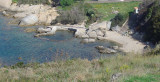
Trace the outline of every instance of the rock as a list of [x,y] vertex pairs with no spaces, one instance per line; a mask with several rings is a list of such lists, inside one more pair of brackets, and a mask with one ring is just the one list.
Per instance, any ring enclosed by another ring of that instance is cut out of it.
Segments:
[[116,25],[118,26],[112,27],[111,31],[112,30],[115,31],[120,32],[120,28],[121,30],[120,26]]
[[95,39],[84,39],[80,42],[83,43],[92,43],[96,41]]
[[96,41],[97,40],[93,39],[89,38],[88,41],[88,43],[92,43]]
[[19,24],[20,26],[24,26],[33,25],[38,22],[38,18],[36,14],[31,14],[27,16],[22,19]]
[[114,14],[118,14],[119,12],[120,11],[113,10],[112,13]]
[[7,11],[3,11],[2,13],[4,16],[8,16],[10,15],[5,12]]
[[113,74],[111,78],[111,82],[116,82],[117,79],[121,76],[122,76],[122,73],[116,73],[118,74]]
[[99,52],[103,54],[108,54],[114,53],[118,52],[112,49],[106,48],[103,50],[99,50]]
[[109,48],[106,48],[102,46],[98,46],[94,48],[98,49],[99,52],[103,54],[106,54],[117,53],[117,51],[113,49]]
[[82,42],[80,43],[88,43],[88,39],[84,39],[80,41]]
[[77,28],[75,33],[75,37],[83,38],[81,37],[86,34],[86,29],[82,28]]
[[93,24],[90,26],[89,27],[90,30],[95,30],[101,28],[106,28],[106,24],[107,24],[105,20],[104,22]]
[[38,28],[37,31],[37,33],[46,33],[51,31],[53,29],[51,28]]
[[111,28],[111,23],[113,22],[109,21],[105,23],[108,23],[106,24],[107,30],[110,30]]
[[43,36],[56,34],[54,33],[57,31],[57,27],[56,26],[52,27],[49,27],[49,26],[45,28],[38,28],[37,31],[38,34],[34,36],[36,37]]
[[112,46],[111,48],[115,50],[119,49],[119,47],[117,46]]
[[98,36],[104,36],[104,33],[100,30],[96,30],[97,37]]
[[100,40],[107,40],[107,38],[106,37],[98,36],[97,39]]
[[91,29],[94,30],[99,29],[99,28],[107,30],[110,30],[111,24],[111,22],[109,21],[104,21],[100,23],[93,24],[90,26],[89,27],[90,31]]
[[96,46],[98,47],[94,47],[99,50],[104,50],[105,49],[104,46]]
[[31,32],[35,32],[37,30],[34,28],[27,28],[23,31],[30,33]]
[[88,38],[90,37],[86,34],[84,35],[82,35],[82,37],[83,39]]
[[0,0],[0,7],[2,7],[7,9],[11,6],[12,2],[12,0]]
[[90,38],[92,38],[96,39],[97,37],[97,33],[94,31],[88,31],[87,33]]

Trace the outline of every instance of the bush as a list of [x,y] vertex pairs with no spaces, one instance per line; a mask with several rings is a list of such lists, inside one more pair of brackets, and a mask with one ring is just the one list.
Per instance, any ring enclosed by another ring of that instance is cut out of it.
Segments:
[[60,16],[55,19],[57,20],[52,21],[51,25],[52,24],[60,23],[63,24],[76,24],[84,21],[85,19],[86,21],[86,23],[87,25],[97,21],[98,18],[100,18],[99,14],[100,15],[92,6],[88,4],[84,4],[83,0],[82,2],[81,0],[78,4],[74,4],[71,9],[68,9],[62,10],[59,12]]
[[60,16],[57,17],[55,21],[54,19],[51,24],[52,24],[52,25],[57,23],[66,24],[77,24],[81,22],[83,22],[83,21],[85,18],[84,13],[82,9],[78,7],[74,7],[70,10],[62,11],[59,12]]
[[101,15],[100,17],[100,13],[98,13],[96,9],[95,9],[89,4],[85,4],[83,5],[85,14],[87,18],[87,24],[90,24],[96,22],[99,18],[100,20]]
[[74,2],[74,0],[60,0],[60,5],[63,7],[72,5]]
[[[147,13],[146,17],[147,18],[148,18],[148,20],[144,26],[142,26],[146,29],[142,29],[145,31],[145,35],[144,38],[146,41],[150,41],[156,44],[157,43],[160,41],[160,12],[159,8],[160,10],[160,5],[156,3],[152,5],[151,8],[148,9],[149,12]],[[149,14],[149,17],[147,17],[148,16]]]
[[125,20],[124,16],[123,15],[119,13],[119,14],[116,15],[115,18],[111,19],[112,23],[111,27],[118,26],[116,25],[121,26],[122,26]]

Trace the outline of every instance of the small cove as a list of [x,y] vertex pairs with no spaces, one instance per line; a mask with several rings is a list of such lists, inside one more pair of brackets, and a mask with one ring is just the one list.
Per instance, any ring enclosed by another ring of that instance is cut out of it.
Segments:
[[[55,35],[47,36],[43,36],[39,38],[36,38],[34,37],[35,33],[28,33],[24,32],[24,29],[27,27],[20,27],[13,25],[8,25],[9,19],[4,17],[1,14],[0,16],[0,63],[3,65],[12,65],[17,63],[18,62],[23,62],[27,63],[32,62],[41,62],[39,63],[48,62],[57,59],[60,57],[64,58],[67,57],[71,59],[73,58],[77,58],[88,59],[90,60],[104,56],[106,57],[113,56],[113,54],[101,54],[94,48],[97,46],[102,45],[106,47],[117,45],[116,43],[110,42],[105,41],[107,42],[100,41],[93,43],[84,44],[80,43],[81,40],[73,37],[73,33],[72,32],[64,31],[57,31]],[[17,58],[21,57],[22,59],[20,60]]]

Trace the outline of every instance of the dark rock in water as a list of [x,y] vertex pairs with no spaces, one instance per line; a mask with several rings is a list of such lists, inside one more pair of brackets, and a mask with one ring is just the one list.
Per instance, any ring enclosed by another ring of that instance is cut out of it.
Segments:
[[26,28],[24,31],[28,33],[33,32],[37,31],[36,30],[35,28]]
[[102,46],[98,46],[94,48],[98,49],[99,53],[106,54],[117,53],[117,51],[113,49],[109,48],[106,48]]

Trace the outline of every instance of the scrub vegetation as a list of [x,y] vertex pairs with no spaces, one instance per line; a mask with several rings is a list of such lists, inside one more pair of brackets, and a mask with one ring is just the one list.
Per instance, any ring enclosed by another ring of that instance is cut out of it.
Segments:
[[63,81],[81,81],[92,82],[94,81],[107,82],[112,80],[112,76],[116,74],[121,74],[116,80],[119,82],[145,82],[147,81],[158,82],[160,77],[160,53],[153,54],[155,53],[152,52],[159,52],[160,49],[158,49],[160,46],[157,46],[156,49],[152,50],[149,52],[144,53],[143,55],[139,54],[129,53],[127,55],[123,56],[121,55],[115,56],[108,58],[95,59],[91,61],[89,61],[86,59],[77,59],[67,60],[57,61],[39,64],[38,63],[24,64],[21,62],[13,66],[5,67],[0,68],[0,80],[5,82],[6,81],[13,81],[29,82],[34,81],[39,82],[43,82],[58,81],[56,82]]

